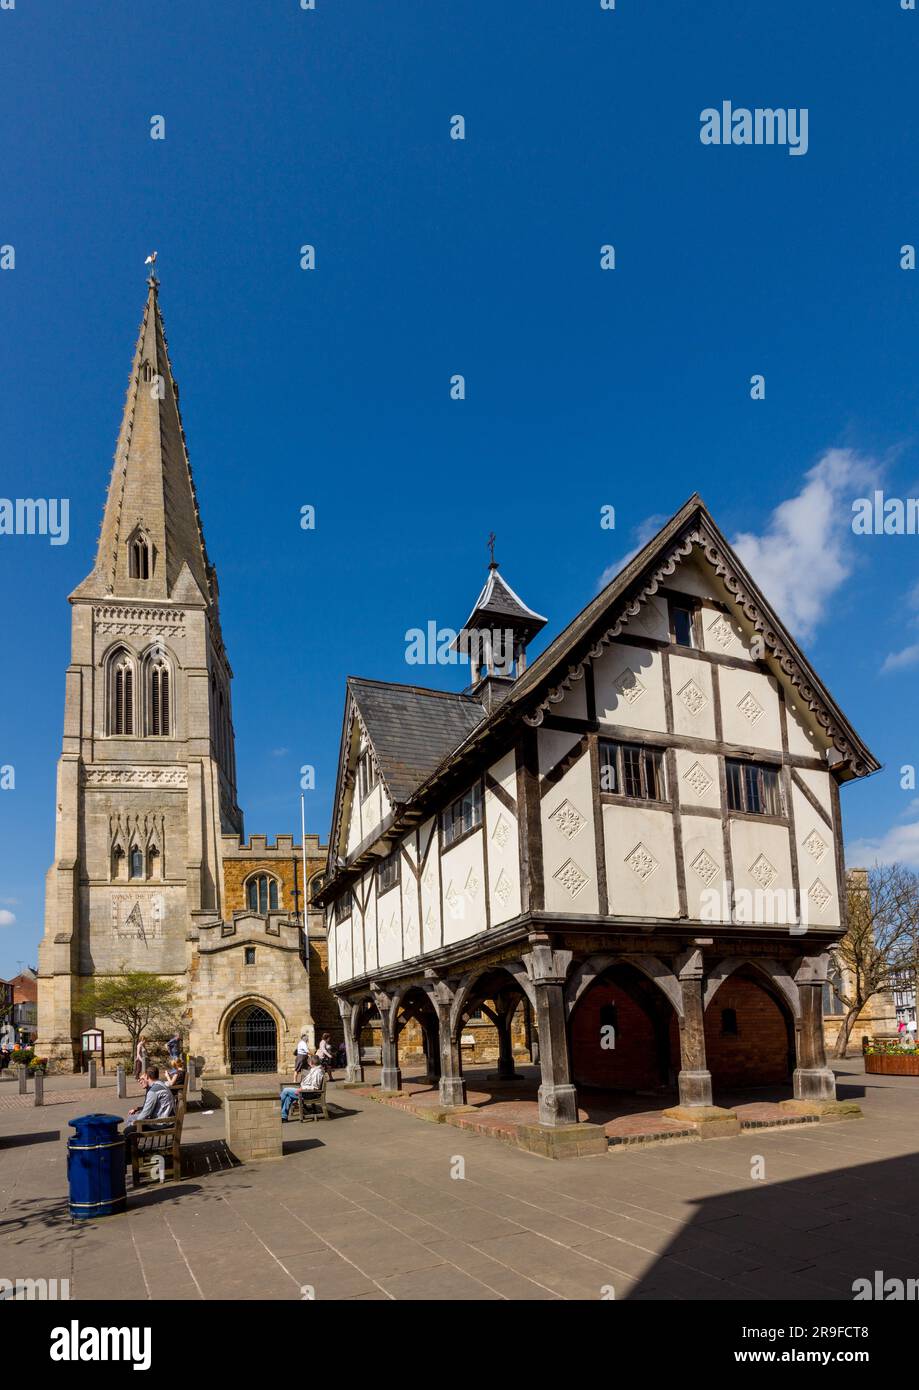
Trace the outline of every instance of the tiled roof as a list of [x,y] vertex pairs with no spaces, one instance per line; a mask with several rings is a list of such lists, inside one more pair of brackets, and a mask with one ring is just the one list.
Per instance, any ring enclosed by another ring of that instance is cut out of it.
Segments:
[[479,701],[468,695],[350,677],[347,684],[372,744],[382,778],[392,801],[404,803],[484,718],[486,713]]

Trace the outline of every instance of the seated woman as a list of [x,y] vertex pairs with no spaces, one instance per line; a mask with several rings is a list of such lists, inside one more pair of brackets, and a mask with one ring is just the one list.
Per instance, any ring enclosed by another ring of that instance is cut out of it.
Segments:
[[175,1065],[166,1069],[167,1084],[175,1091],[181,1090],[185,1083],[186,1073],[185,1069],[180,1060]]

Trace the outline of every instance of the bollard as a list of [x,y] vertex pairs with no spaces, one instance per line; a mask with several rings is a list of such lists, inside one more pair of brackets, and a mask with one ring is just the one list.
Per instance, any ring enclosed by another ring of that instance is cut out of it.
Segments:
[[196,1065],[194,1057],[189,1057],[187,1061],[188,1093],[196,1093],[198,1088],[197,1083]]
[[117,1098],[122,1099],[126,1098],[126,1078],[125,1069],[122,1064],[118,1064],[116,1071],[116,1092]]
[[89,1064],[89,1084],[90,1088],[95,1088],[97,1085],[97,1064],[95,1059],[90,1059]]
[[34,1106],[43,1106],[43,1082],[44,1078],[42,1072],[36,1072],[34,1076]]
[[19,1094],[23,1095],[27,1093],[27,1069],[23,1066],[18,1066],[19,1076]]

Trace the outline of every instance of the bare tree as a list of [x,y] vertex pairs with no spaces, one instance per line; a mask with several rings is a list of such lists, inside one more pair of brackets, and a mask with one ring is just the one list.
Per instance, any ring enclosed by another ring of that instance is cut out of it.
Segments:
[[846,1011],[835,1045],[835,1057],[845,1057],[853,1025],[869,1000],[881,991],[892,989],[898,974],[914,968],[919,940],[919,874],[897,863],[888,865],[876,865],[870,870],[852,869],[847,876],[848,931],[834,952],[842,980],[836,989]]

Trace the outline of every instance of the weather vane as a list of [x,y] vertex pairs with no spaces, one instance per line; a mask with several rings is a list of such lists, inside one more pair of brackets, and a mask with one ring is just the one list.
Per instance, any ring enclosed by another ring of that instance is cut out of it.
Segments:
[[154,250],[145,260],[144,264],[151,266],[149,277],[151,279],[156,279],[156,274],[155,269],[158,253]]
[[494,549],[496,537],[493,531],[489,533],[488,543],[490,554],[490,567],[497,567],[496,564],[494,554]]

